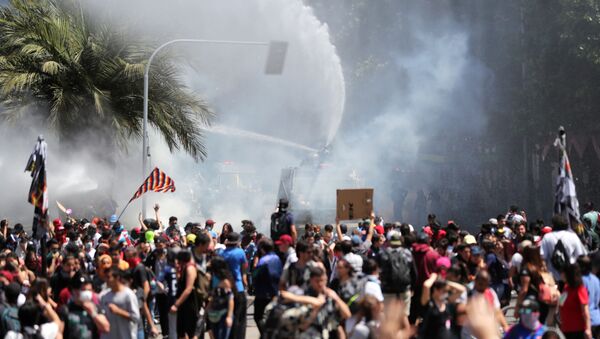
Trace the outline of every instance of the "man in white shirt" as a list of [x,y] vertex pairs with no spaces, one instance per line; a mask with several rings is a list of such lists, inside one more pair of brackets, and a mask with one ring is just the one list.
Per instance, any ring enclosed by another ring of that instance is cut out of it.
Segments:
[[555,215],[552,219],[553,231],[545,235],[542,240],[540,247],[540,254],[545,261],[547,267],[556,281],[561,281],[560,272],[552,265],[552,257],[556,246],[559,240],[562,242],[569,260],[571,264],[575,263],[578,257],[582,255],[586,255],[587,251],[578,236],[570,230],[567,222],[565,218],[559,215]]

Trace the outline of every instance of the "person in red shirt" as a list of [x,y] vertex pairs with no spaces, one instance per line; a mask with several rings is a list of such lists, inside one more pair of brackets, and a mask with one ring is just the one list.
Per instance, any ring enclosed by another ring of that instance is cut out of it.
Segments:
[[559,300],[561,322],[559,327],[567,339],[581,338],[590,339],[592,338],[590,314],[588,304],[588,293],[583,283],[580,269],[577,264],[569,264],[561,274],[563,281],[567,281]]

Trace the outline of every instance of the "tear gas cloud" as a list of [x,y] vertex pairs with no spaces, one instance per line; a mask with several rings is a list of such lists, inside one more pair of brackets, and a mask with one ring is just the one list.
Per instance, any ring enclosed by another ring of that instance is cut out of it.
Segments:
[[[418,184],[397,174],[417,164],[419,151],[425,148],[441,133],[480,133],[485,125],[481,107],[483,91],[488,76],[484,67],[470,54],[468,29],[442,10],[435,21],[430,20],[428,7],[417,5],[408,9],[402,43],[390,47],[393,62],[385,67],[397,76],[380,76],[368,86],[349,76],[353,65],[342,65],[326,23],[318,20],[312,9],[300,0],[154,1],[108,1],[99,2],[82,1],[86,15],[113,25],[127,27],[140,39],[161,43],[176,38],[266,41],[281,40],[290,42],[282,76],[263,75],[266,47],[194,45],[175,45],[167,51],[181,66],[187,83],[207,101],[216,112],[214,133],[206,133],[207,160],[198,164],[182,152],[171,154],[155,131],[151,130],[151,167],[157,166],[175,180],[177,191],[169,194],[148,193],[148,212],[155,201],[161,204],[162,219],[176,214],[180,221],[214,219],[220,225],[227,220],[236,226],[242,218],[255,220],[265,231],[267,218],[275,206],[281,168],[294,166],[326,145],[331,144],[332,173],[346,180],[352,170],[361,178],[356,185],[375,188],[376,206],[380,214],[391,215],[393,193],[399,186],[410,190],[407,200],[415,199],[413,188],[452,185],[437,177],[434,170],[420,170]],[[137,141],[115,156],[115,166],[103,166],[87,149],[84,141],[65,154],[59,149],[57,139],[38,121],[28,122],[21,128],[3,126],[10,140],[0,145],[0,164],[7,193],[1,197],[2,214],[12,216],[29,225],[33,208],[25,202],[30,177],[22,172],[40,129],[47,136],[49,147],[48,180],[52,215],[56,216],[54,199],[72,192],[108,186],[119,212],[141,183],[141,142]],[[367,88],[360,106],[374,109],[352,114],[357,123],[343,123],[347,89]],[[334,202],[339,183],[328,176],[314,178],[310,192]],[[122,217],[126,224],[134,226],[142,204],[138,198]],[[404,207],[404,214],[409,222],[417,223],[424,219]]]

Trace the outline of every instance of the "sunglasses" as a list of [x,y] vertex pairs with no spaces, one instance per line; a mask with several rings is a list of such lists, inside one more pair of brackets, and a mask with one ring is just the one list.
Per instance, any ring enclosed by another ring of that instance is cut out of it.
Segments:
[[525,308],[524,310],[523,308],[519,310],[519,314],[529,314],[537,312],[538,311],[535,311],[531,309]]

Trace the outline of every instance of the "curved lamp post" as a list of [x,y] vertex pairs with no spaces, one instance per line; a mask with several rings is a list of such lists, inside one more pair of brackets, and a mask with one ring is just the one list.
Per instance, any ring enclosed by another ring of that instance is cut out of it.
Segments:
[[[212,40],[200,39],[176,39],[167,42],[159,46],[151,55],[145,67],[144,78],[143,123],[143,136],[142,169],[142,182],[147,178],[147,161],[150,156],[149,148],[148,129],[148,105],[149,75],[150,67],[153,60],[157,53],[167,46],[178,43],[195,43],[219,45],[233,45],[256,46],[268,46],[269,50],[265,69],[265,73],[275,75],[282,73],[287,50],[288,43],[284,41],[272,41],[268,42],[246,41]],[[146,216],[146,195],[142,195],[142,213],[144,220]]]

